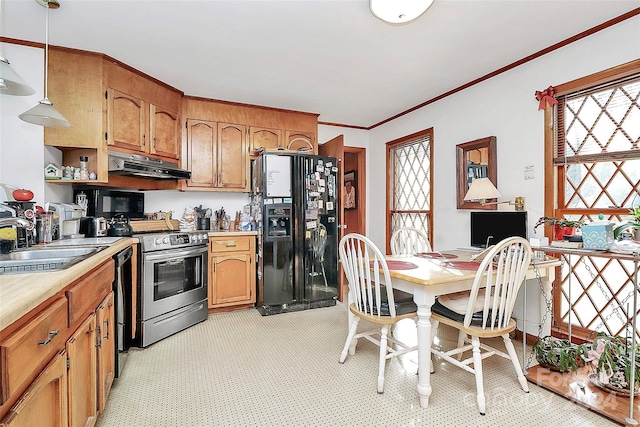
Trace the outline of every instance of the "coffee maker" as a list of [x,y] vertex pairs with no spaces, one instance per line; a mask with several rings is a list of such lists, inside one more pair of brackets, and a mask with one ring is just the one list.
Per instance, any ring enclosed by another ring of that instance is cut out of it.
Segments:
[[60,203],[50,203],[49,208],[54,214],[53,234],[55,239],[84,237],[79,234],[80,226],[80,221],[83,211],[82,207],[76,204]]

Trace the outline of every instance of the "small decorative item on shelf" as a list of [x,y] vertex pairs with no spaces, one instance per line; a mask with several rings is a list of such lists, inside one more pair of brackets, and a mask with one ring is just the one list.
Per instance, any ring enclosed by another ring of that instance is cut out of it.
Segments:
[[632,239],[636,241],[640,242],[640,207],[636,207],[629,210],[629,214],[634,218],[614,228],[614,236],[616,239],[624,232],[628,231]]
[[54,163],[48,163],[45,167],[44,171],[45,179],[52,180],[58,180],[62,178],[63,172],[63,168]]
[[541,217],[534,226],[534,230],[539,226],[544,224],[547,225],[553,225],[554,229],[554,240],[563,240],[564,235],[569,236],[574,235],[577,229],[578,229],[584,224],[583,220],[575,221],[562,218],[561,219],[550,217]]
[[[585,361],[590,363],[591,368],[596,372],[589,375],[589,379],[596,385],[602,388],[622,394],[630,394],[631,378],[631,343],[629,339],[622,337],[608,335],[599,333],[589,347],[588,355]],[[634,395],[640,391],[640,349],[636,343],[635,372],[635,378],[633,382]]]
[[573,371],[585,365],[587,356],[587,347],[583,344],[575,344],[566,339],[562,339],[550,336],[547,336],[538,340],[533,348],[536,354],[536,358],[540,365],[551,370],[561,372],[568,372]]

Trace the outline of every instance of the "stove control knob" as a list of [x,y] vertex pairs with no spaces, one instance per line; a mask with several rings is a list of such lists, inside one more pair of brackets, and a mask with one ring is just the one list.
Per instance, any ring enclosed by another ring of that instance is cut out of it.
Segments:
[[162,240],[162,241],[164,244],[168,244],[169,242],[169,237],[164,237]]
[[160,245],[162,242],[162,238],[158,238],[160,237],[156,238],[154,242],[156,246],[157,245]]
[[202,234],[201,237],[202,240],[206,240],[207,238],[207,234],[205,233],[206,234]]

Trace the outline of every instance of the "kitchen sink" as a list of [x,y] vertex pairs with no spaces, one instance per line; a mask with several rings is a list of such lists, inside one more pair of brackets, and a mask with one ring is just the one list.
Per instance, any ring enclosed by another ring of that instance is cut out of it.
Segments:
[[58,247],[30,249],[16,251],[0,255],[0,274],[15,274],[62,270],[70,267],[105,248],[106,246],[98,247],[80,247],[62,248]]

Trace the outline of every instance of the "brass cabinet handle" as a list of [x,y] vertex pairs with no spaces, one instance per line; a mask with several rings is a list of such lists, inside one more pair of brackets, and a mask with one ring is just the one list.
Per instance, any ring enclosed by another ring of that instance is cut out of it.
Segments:
[[109,320],[108,318],[104,320],[106,334],[103,338],[108,340],[109,338]]
[[51,331],[48,333],[48,337],[46,340],[38,342],[38,345],[48,345],[57,334],[58,336],[59,330],[53,330],[55,331]]

